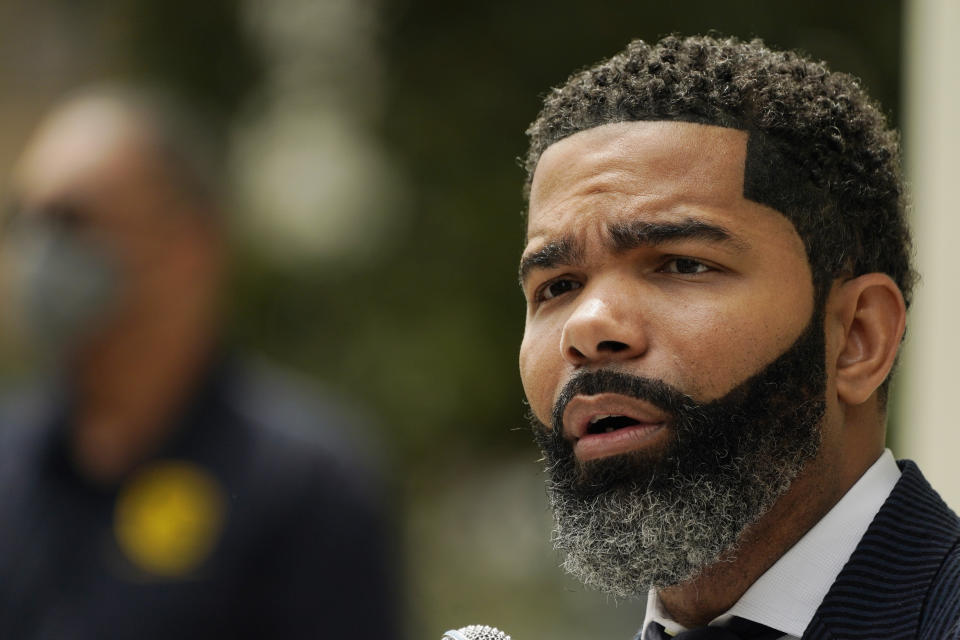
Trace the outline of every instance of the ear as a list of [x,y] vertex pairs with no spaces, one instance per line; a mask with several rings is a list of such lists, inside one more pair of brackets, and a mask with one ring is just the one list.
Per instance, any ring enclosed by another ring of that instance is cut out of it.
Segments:
[[904,332],[906,313],[903,297],[896,283],[885,273],[869,273],[837,285],[827,306],[836,322],[835,326],[839,331],[839,340],[836,344],[836,386],[839,399],[846,404],[855,405],[864,403],[884,381],[892,368]]

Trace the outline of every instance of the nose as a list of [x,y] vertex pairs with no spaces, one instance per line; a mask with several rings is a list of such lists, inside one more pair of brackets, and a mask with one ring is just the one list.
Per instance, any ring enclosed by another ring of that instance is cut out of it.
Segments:
[[627,291],[613,287],[602,290],[596,290],[589,295],[581,295],[578,305],[567,319],[563,328],[560,347],[564,358],[575,366],[592,365],[624,361],[639,357],[647,350],[648,344],[643,315]]

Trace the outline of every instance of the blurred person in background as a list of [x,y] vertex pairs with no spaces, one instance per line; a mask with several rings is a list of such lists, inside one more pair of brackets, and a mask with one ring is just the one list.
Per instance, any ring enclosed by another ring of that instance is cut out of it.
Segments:
[[15,172],[13,202],[3,221],[0,250],[11,284],[11,299],[5,302],[53,372],[51,383],[9,395],[0,412],[0,638],[346,638],[360,625],[384,638],[397,637],[390,538],[374,476],[350,440],[357,424],[287,380],[244,362],[221,339],[221,293],[227,265],[226,221],[218,191],[216,156],[201,127],[168,96],[145,90],[113,87],[88,90],[62,105],[44,122],[24,152]]
[[528,239],[520,269],[528,309],[519,365],[536,438],[547,462],[548,490],[555,517],[554,546],[565,555],[565,567],[582,581],[617,597],[647,598],[646,619],[638,639],[956,638],[960,637],[960,522],[911,461],[896,461],[884,444],[888,389],[915,280],[896,133],[856,80],[794,53],[771,50],[758,41],[668,37],[652,46],[638,39],[617,55],[572,76],[549,94],[528,133]]

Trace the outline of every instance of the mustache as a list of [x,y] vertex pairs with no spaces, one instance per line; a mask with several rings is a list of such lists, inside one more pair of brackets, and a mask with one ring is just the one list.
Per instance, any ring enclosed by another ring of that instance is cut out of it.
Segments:
[[702,406],[686,394],[662,380],[632,375],[621,371],[609,369],[596,370],[581,370],[574,374],[561,390],[554,404],[551,415],[553,432],[560,435],[563,431],[563,416],[567,406],[576,396],[583,395],[587,396],[608,393],[622,395],[644,401],[653,405],[670,416],[671,422],[678,415],[690,414]]

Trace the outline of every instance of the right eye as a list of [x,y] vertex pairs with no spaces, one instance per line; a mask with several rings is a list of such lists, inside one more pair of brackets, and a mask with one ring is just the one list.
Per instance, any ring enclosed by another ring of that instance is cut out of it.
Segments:
[[581,283],[571,279],[561,278],[545,284],[539,291],[537,297],[538,301],[544,301],[549,300],[581,287]]

